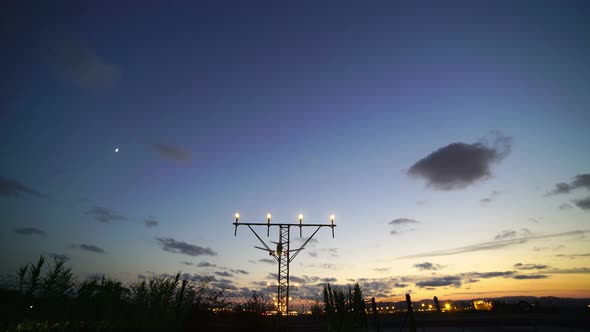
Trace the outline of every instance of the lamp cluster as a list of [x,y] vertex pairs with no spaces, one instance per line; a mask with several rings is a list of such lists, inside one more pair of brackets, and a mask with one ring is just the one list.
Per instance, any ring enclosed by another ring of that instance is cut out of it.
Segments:
[[[267,223],[270,224],[272,217],[273,216],[269,213],[268,212],[266,216],[267,220]],[[239,222],[240,214],[236,212],[234,216],[235,218],[236,223]],[[303,214],[299,214],[298,217],[299,223],[302,224],[303,220]],[[331,215],[330,216],[330,220],[333,225],[335,220],[335,215],[333,214]]]

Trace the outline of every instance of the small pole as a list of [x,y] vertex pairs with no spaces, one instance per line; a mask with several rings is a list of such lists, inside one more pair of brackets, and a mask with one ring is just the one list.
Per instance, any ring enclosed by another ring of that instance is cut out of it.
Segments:
[[414,317],[413,309],[410,296],[409,294],[405,294],[406,298],[407,310],[410,323],[410,332],[416,332],[416,323]]

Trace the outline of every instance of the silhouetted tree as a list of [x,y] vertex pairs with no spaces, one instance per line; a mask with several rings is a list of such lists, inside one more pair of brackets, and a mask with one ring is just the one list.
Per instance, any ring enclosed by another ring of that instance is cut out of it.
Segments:
[[433,300],[434,300],[436,310],[439,312],[441,311],[440,304],[438,299],[437,296],[434,296]]
[[357,282],[354,286],[352,297],[352,306],[351,313],[353,317],[353,321],[355,326],[360,327],[364,332],[368,327],[365,308],[365,303],[362,294],[362,290]]

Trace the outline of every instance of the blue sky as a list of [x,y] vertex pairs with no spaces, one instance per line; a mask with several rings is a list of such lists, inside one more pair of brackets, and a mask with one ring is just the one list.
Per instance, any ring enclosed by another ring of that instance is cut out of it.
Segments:
[[[3,74],[0,121],[0,164],[1,256],[0,273],[14,273],[19,265],[40,255],[64,254],[80,276],[102,272],[128,281],[150,273],[233,274],[223,285],[255,288],[277,269],[258,260],[269,257],[252,247],[258,241],[244,228],[233,238],[233,214],[238,210],[244,221],[264,221],[268,211],[276,221],[295,221],[300,212],[308,222],[329,222],[329,214],[337,215],[336,238],[323,230],[294,263],[291,274],[305,279],[310,293],[321,279],[334,278],[341,284],[359,280],[368,292],[386,297],[411,291],[419,296],[474,297],[485,292],[520,292],[527,295],[590,296],[588,243],[590,139],[589,27],[585,2],[449,3],[424,2],[414,5],[378,1],[369,5],[303,2],[288,5],[264,2],[133,4],[61,2],[49,4],[20,3],[3,14],[1,70]],[[161,239],[172,239],[187,251],[173,254]],[[203,261],[215,266],[197,267]]]

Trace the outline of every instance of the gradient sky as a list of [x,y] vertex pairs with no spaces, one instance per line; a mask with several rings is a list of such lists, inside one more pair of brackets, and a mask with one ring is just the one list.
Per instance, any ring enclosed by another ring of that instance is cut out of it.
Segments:
[[307,222],[327,222],[334,212],[338,226],[334,240],[327,228],[292,262],[291,273],[302,286],[293,296],[314,298],[318,283],[329,281],[341,284],[359,281],[366,295],[386,297],[410,292],[419,298],[453,299],[511,295],[590,297],[590,34],[589,7],[586,1],[533,1],[421,2],[411,6],[389,1],[345,3],[305,1],[294,4],[252,1],[179,2],[174,5],[99,2],[19,2],[1,13],[0,83],[0,274],[14,274],[18,266],[41,255],[65,255],[79,277],[103,273],[128,281],[153,274],[181,272],[216,276],[216,285],[239,293],[273,281],[277,266],[260,261],[270,256],[254,248],[258,240],[244,227],[233,237],[233,214],[240,211],[242,221],[263,222],[268,211],[276,222],[296,222],[300,212]]

